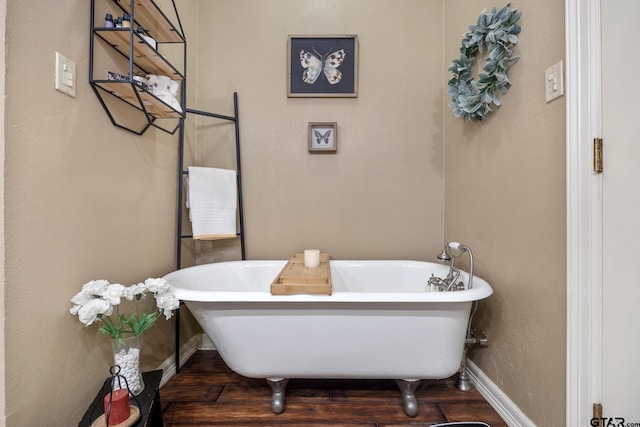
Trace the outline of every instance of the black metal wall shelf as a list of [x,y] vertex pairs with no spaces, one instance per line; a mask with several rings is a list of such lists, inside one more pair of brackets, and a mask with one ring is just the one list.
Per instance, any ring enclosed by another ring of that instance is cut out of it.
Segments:
[[[90,83],[103,108],[114,125],[140,135],[144,133],[152,126],[173,135],[179,127],[179,121],[185,117],[185,107],[182,103],[181,111],[172,107],[143,87],[133,78],[136,74],[141,75],[151,74],[167,76],[173,80],[179,82],[181,93],[185,90],[186,50],[186,43],[175,4],[172,0],[173,7],[178,23],[177,28],[153,0],[91,0],[91,24],[89,73]],[[122,80],[113,80],[108,78],[106,70],[102,69],[102,77],[95,76],[98,71],[94,68],[96,57],[96,42],[102,43],[121,55],[126,61],[126,66],[116,70],[109,70],[122,76]],[[146,33],[156,41],[158,48],[164,43],[179,43],[183,44],[182,72],[175,66],[159,51],[141,37],[136,29],[139,25]],[[104,27],[98,14],[96,2],[100,2],[100,11],[110,10],[108,5],[116,6],[132,17],[130,27],[120,28]],[[102,23],[97,27],[96,22]]]
[[[91,0],[89,82],[109,118],[115,126],[140,135],[144,134],[151,126],[171,134],[179,133],[178,195],[177,208],[176,269],[182,268],[182,240],[193,236],[182,233],[184,193],[184,176],[188,173],[184,170],[185,122],[188,113],[233,122],[235,130],[236,170],[237,175],[239,231],[236,236],[240,238],[241,258],[245,260],[245,247],[241,171],[238,101],[237,92],[233,95],[234,112],[233,116],[186,108],[186,43],[175,1],[171,0],[177,27],[153,0]],[[164,75],[180,83],[179,101],[181,112],[172,107],[144,88],[132,77],[139,75],[151,74]],[[97,48],[97,42],[108,51],[117,52],[115,56],[127,64],[113,71],[123,78],[116,80],[109,79],[104,69],[102,78],[96,78],[94,64]],[[139,35],[136,29],[140,25],[147,34],[155,40],[158,45],[164,43],[182,43],[182,70],[177,69],[172,62]],[[131,26],[126,28],[114,28],[94,25],[105,15],[98,17],[96,13],[113,13],[109,6],[120,9],[131,16]],[[175,351],[175,367],[177,373],[180,369],[180,308],[176,312]],[[96,3],[101,7],[99,12]]]

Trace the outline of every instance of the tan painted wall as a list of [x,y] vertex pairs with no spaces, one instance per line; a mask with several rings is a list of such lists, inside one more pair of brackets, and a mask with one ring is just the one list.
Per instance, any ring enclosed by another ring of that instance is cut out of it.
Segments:
[[[442,4],[440,0],[405,0],[399,1],[341,0],[213,1],[199,1],[197,84],[197,108],[229,113],[232,91],[239,91],[244,188],[246,205],[247,253],[249,258],[284,258],[307,247],[318,247],[338,259],[361,258],[432,258],[442,242],[443,181],[442,154],[442,89],[443,71],[441,66]],[[357,34],[360,42],[359,97],[354,99],[286,98],[287,39],[289,34]],[[231,167],[228,157],[229,126],[218,129],[209,124],[200,134],[199,153],[203,165]],[[314,155],[307,152],[307,124],[314,121],[336,121],[338,125],[338,153],[334,155]]]
[[[6,395],[6,426],[76,425],[108,373],[109,366],[113,363],[109,341],[92,326],[86,328],[68,312],[71,298],[86,281],[98,278],[128,284],[165,274],[174,269],[177,138],[152,130],[142,137],[117,129],[110,122],[88,84],[89,30],[90,1],[62,0],[53,8],[44,6],[42,2],[9,2],[7,14],[6,51],[7,55],[5,143],[6,147],[4,216],[6,257],[5,261]],[[160,320],[147,337],[142,368],[155,369],[173,353],[173,321]],[[72,98],[53,90],[55,50],[77,62],[77,98]]]
[[[476,250],[479,273],[496,285],[496,294],[482,307],[477,324],[491,335],[491,348],[473,353],[475,362],[535,421],[547,426],[564,424],[565,257],[564,194],[564,98],[547,105],[544,101],[543,70],[564,57],[563,4],[549,1],[549,7],[523,7],[521,51],[523,58],[513,69],[512,80],[517,83],[505,99],[505,107],[484,124],[463,123],[450,115],[443,86],[446,79],[433,70],[440,44],[424,42],[440,39],[440,4],[433,2],[316,2],[284,1],[267,3],[247,0],[239,2],[199,2],[198,104],[225,109],[229,102],[219,95],[240,90],[249,258],[281,257],[307,246],[319,246],[338,258],[430,258],[439,247],[439,230],[431,228],[441,220],[438,201],[442,172],[440,140],[445,139],[444,230],[446,239],[463,241]],[[356,100],[286,99],[285,41],[288,34],[335,34],[358,33],[360,40],[360,97]],[[478,1],[459,2],[444,2],[444,63],[439,64],[443,73],[458,52],[461,36],[488,5]],[[330,157],[309,155],[306,151],[306,121],[339,121],[339,154]],[[199,134],[208,142],[199,142],[199,158],[216,166],[231,167],[231,159],[220,156],[229,134],[208,129]],[[313,186],[324,181],[326,188]]]
[[[5,426],[4,422],[6,414],[6,401],[5,397],[6,393],[5,381],[6,363],[5,353],[6,349],[5,330],[6,326],[4,320],[0,324],[0,426]],[[5,93],[5,71],[6,67],[5,52],[5,36],[7,9],[7,4],[6,0],[0,0],[0,93]],[[0,299],[3,303],[0,307],[0,319],[5,319],[5,265],[3,261],[0,265]],[[0,152],[5,153],[5,103],[0,101]],[[2,226],[0,229],[0,255],[1,259],[5,259],[5,242],[4,233],[5,227],[4,214],[0,217],[0,223]],[[4,173],[5,163],[3,154],[0,164],[0,185],[4,189]],[[3,191],[0,200],[0,212],[4,212],[4,204],[5,196]]]
[[[502,110],[487,122],[476,126],[450,117],[444,85],[449,60],[457,54],[460,36],[486,5],[479,1],[403,0],[332,0],[202,1],[188,7],[179,3],[193,55],[189,55],[189,106],[230,114],[232,91],[239,91],[243,151],[248,253],[249,258],[281,258],[312,244],[330,252],[336,258],[433,258],[444,237],[465,242],[475,249],[479,274],[492,282],[497,292],[482,308],[479,324],[489,333],[492,347],[474,353],[474,360],[537,424],[562,425],[564,410],[564,333],[565,329],[564,248],[564,99],[546,105],[542,93],[542,70],[563,57],[563,4],[549,0],[535,6],[513,4],[525,12],[520,49],[523,58],[510,75],[515,83]],[[33,2],[12,2],[7,5],[5,130],[5,339],[6,426],[47,425],[52,419],[77,421],[106,375],[110,359],[108,340],[68,315],[69,299],[86,280],[101,277],[127,284],[173,270],[174,255],[176,139],[156,131],[139,138],[112,127],[87,83],[89,2],[60,1],[53,10]],[[358,34],[360,39],[360,96],[355,99],[287,99],[285,90],[287,34]],[[192,155],[213,166],[227,167],[230,160],[217,155],[230,136],[229,126],[192,120],[187,138],[198,145]],[[306,128],[308,121],[338,121],[339,153],[327,156],[307,154]],[[56,49],[78,63],[78,98],[72,99],[53,90],[53,53]],[[173,322],[160,322],[149,336],[143,360],[147,369],[156,368],[173,350]],[[236,250],[235,244],[224,243],[223,252]]]
[[[515,2],[511,6],[523,11],[521,25],[523,29],[517,51],[522,57],[509,73],[513,86],[503,100],[503,106],[484,123],[471,123],[445,113],[445,238],[465,242],[475,251],[477,272],[494,286],[495,294],[482,305],[477,325],[488,333],[491,347],[475,351],[472,360],[539,426],[563,426],[565,410],[565,345],[566,307],[565,262],[565,97],[547,104],[544,95],[544,70],[564,57],[564,2],[545,0],[541,2]],[[494,5],[477,0],[445,1],[445,67],[457,56],[462,35],[484,9]]]

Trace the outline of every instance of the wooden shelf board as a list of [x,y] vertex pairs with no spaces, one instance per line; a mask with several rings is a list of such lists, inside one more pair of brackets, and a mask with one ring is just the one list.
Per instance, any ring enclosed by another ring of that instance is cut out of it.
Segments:
[[181,118],[183,115],[149,93],[136,86],[130,82],[124,81],[93,81],[94,84],[120,98],[137,108],[142,109],[136,93],[138,93],[142,101],[147,112],[154,117],[159,118]]
[[[158,42],[163,43],[167,42],[172,43],[177,43],[184,42],[184,37],[179,32],[163,14],[153,1],[149,0],[136,0],[134,4],[133,17],[137,23],[141,25],[150,37],[154,38]],[[130,0],[114,0],[124,11],[130,11]]]
[[[184,76],[173,67],[158,51],[154,49],[139,36],[134,33],[134,41],[133,60],[136,65],[148,73],[168,76],[174,80],[184,80]],[[94,28],[96,34],[129,59],[130,51],[129,47],[131,30],[125,28]]]

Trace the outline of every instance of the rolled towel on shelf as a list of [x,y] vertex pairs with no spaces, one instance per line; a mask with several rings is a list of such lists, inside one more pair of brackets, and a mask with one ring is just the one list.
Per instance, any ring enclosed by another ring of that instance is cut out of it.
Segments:
[[192,225],[193,239],[209,240],[236,237],[237,183],[236,171],[214,168],[189,166],[188,170],[187,187],[187,206]]

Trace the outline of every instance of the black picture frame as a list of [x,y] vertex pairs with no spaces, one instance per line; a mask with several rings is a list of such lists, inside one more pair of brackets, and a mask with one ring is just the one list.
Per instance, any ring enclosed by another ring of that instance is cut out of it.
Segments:
[[[287,46],[287,97],[357,97],[358,89],[358,39],[356,35],[311,36],[296,35],[289,35]],[[307,59],[305,67],[301,58],[302,53]]]

